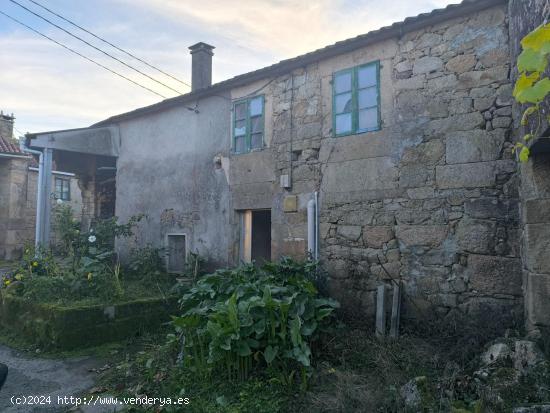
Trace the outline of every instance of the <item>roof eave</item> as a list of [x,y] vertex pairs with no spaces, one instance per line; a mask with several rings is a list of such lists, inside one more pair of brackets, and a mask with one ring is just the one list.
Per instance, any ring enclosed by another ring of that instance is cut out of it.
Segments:
[[344,40],[315,51],[293,58],[284,60],[273,65],[237,76],[213,85],[207,88],[165,100],[152,105],[114,116],[92,125],[92,127],[108,125],[139,116],[153,113],[214,95],[228,89],[242,86],[269,77],[276,77],[302,67],[345,53],[353,51],[361,47],[396,37],[400,37],[406,33],[447,20],[459,17],[502,4],[506,4],[507,0],[476,0],[470,1],[466,0],[459,4],[455,4],[413,17],[409,17],[404,20],[350,39]]

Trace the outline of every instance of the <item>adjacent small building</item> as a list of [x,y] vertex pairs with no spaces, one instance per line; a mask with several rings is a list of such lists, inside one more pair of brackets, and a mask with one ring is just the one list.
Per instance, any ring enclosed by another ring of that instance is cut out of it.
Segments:
[[[444,319],[459,315],[488,319],[507,327],[522,318],[526,307],[529,329],[548,324],[541,296],[550,297],[550,280],[548,260],[537,257],[537,305],[533,307],[524,276],[530,251],[522,216],[521,184],[512,148],[519,124],[512,97],[513,77],[511,51],[518,48],[522,14],[512,14],[518,1],[492,0],[467,1],[438,10],[215,84],[211,86],[213,46],[201,43],[191,46],[194,85],[190,93],[110,118],[84,129],[28,134],[27,141],[33,148],[52,152],[57,163],[78,176],[89,217],[113,214],[124,220],[138,213],[147,214],[134,238],[116,243],[123,258],[131,248],[148,244],[169,249],[168,269],[178,272],[189,251],[200,253],[214,267],[293,256],[302,260],[313,254],[325,265],[330,293],[358,317],[373,316],[376,286],[401,280],[407,297],[403,310],[410,315],[421,309]],[[537,241],[548,244],[550,236]],[[99,196],[106,190],[114,196]]]
[[[38,165],[35,159],[31,154],[23,152],[20,148],[19,143],[13,136],[14,116],[2,113],[0,115],[0,260],[11,260],[20,258],[24,244],[34,244],[35,234],[36,204]],[[59,199],[71,205],[78,219],[82,208],[81,191],[73,174],[53,170],[52,175],[52,191],[50,195],[52,204]]]

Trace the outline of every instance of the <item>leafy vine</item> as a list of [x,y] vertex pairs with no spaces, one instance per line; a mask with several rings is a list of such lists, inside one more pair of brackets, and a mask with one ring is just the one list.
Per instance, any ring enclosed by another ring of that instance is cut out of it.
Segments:
[[[521,126],[528,126],[530,117],[537,115],[536,129],[530,128],[528,132],[522,138],[526,143],[538,135],[542,123],[541,104],[550,92],[550,78],[543,75],[547,68],[548,64],[548,56],[550,53],[550,23],[539,26],[528,34],[520,41],[523,49],[522,53],[518,56],[517,65],[520,75],[515,85],[513,92],[513,96],[520,104],[530,104],[523,113],[521,120]],[[530,151],[528,146],[522,142],[517,142],[514,147],[514,151],[519,151],[519,160],[524,163],[529,159]],[[550,115],[547,120],[550,122]]]

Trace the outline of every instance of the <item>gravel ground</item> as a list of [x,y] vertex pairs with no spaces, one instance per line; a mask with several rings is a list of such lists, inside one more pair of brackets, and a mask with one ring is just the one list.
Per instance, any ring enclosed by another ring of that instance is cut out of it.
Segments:
[[[57,404],[59,396],[77,396],[86,390],[91,389],[94,385],[97,373],[89,370],[100,368],[100,361],[91,357],[82,357],[60,360],[31,357],[4,346],[0,345],[0,361],[8,366],[9,370],[7,380],[0,392],[0,411],[5,413],[34,412],[64,412],[70,409],[70,406],[61,406]],[[14,405],[11,400],[12,396],[50,396],[51,403],[40,406],[22,405]],[[83,408],[75,411],[88,412],[112,412],[113,408],[101,409]]]

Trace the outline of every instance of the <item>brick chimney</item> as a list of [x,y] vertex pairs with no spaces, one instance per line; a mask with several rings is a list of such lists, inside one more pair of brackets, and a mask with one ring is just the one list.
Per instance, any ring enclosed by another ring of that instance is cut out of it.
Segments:
[[3,138],[12,140],[13,136],[14,123],[15,117],[14,119],[13,113],[11,116],[3,113],[3,111],[0,111],[0,137]]
[[215,47],[202,42],[196,44],[189,47],[192,58],[192,91],[194,91],[211,86],[212,82],[212,59],[213,53],[212,51]]

